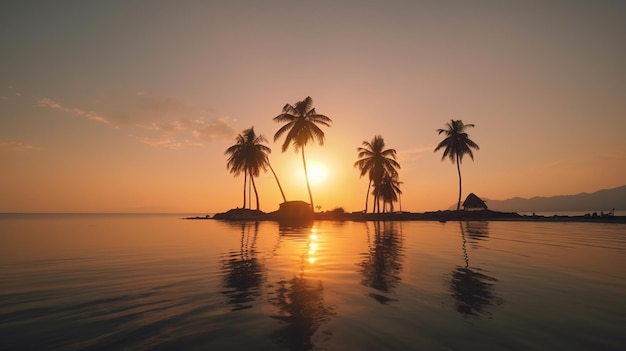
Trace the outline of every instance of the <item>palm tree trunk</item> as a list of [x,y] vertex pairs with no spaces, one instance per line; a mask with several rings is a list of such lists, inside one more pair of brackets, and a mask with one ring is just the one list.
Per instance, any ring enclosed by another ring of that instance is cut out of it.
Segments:
[[247,177],[247,172],[244,172],[244,178],[243,195],[243,207],[241,208],[245,209],[246,207],[246,195]]
[[312,195],[309,183],[308,176],[307,168],[306,163],[304,149],[304,145],[302,148],[302,157],[304,169],[306,183],[309,196],[310,200],[311,211],[314,211],[314,207]]
[[371,185],[371,179],[368,184],[368,189],[367,189],[365,205],[365,209],[364,213],[367,213],[368,209],[368,202],[369,196]]
[[372,192],[372,213],[375,213],[376,211],[376,196],[374,192]]
[[376,213],[377,211],[377,196],[374,192],[373,197],[373,207],[372,211],[374,211],[371,213]]
[[270,163],[269,162],[269,158],[267,163],[270,169],[274,176],[277,183],[282,196],[284,202],[286,202],[287,201],[281,185],[278,179],[276,174],[273,169]]
[[457,207],[457,211],[460,210],[460,206],[462,190],[462,183],[461,176],[459,159],[459,155],[457,153],[456,158],[457,168],[459,179],[459,191]]
[[251,186],[252,184],[249,180],[248,185],[248,206],[250,210],[251,208],[251,198],[252,188]]
[[256,210],[259,210],[259,199],[257,189],[255,184],[253,175],[251,174],[250,173],[250,177],[252,185],[254,190],[256,201]]

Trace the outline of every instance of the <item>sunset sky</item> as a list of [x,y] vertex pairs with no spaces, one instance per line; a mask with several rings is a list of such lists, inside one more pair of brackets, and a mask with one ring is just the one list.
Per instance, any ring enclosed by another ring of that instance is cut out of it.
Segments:
[[[618,1],[63,1],[6,0],[0,6],[0,212],[219,212],[242,205],[243,177],[235,178],[227,171],[225,149],[233,144],[236,134],[252,126],[269,140],[271,160],[289,200],[308,200],[300,156],[291,149],[283,154],[273,136],[280,126],[272,120],[285,105],[312,96],[317,111],[333,119],[323,147],[311,145],[306,148],[308,162],[326,169],[326,179],[311,183],[315,204],[325,211],[341,206],[348,211],[363,210],[368,181],[353,167],[360,144],[380,134],[399,156],[402,210],[421,211],[444,209],[457,202],[458,180],[455,166],[433,150],[442,137],[435,132],[452,118],[477,125],[468,134],[482,149],[462,163],[464,198],[470,191],[488,200],[591,192],[626,185],[626,2]],[[282,199],[270,171],[257,181],[262,211],[275,211]]]

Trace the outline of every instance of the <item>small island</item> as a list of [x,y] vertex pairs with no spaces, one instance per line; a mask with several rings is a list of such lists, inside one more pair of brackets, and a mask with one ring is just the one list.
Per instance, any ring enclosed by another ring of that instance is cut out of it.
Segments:
[[315,220],[348,221],[437,221],[443,223],[449,221],[531,221],[554,222],[581,222],[604,223],[626,223],[626,216],[617,216],[610,214],[597,215],[597,213],[573,216],[555,215],[551,216],[535,215],[521,215],[515,212],[503,212],[490,210],[486,208],[474,210],[465,209],[459,210],[444,210],[425,212],[409,212],[405,211],[378,213],[346,212],[341,207],[329,211],[319,212],[306,211],[308,204],[302,201],[293,201],[282,204],[278,210],[267,213],[259,210],[243,209],[239,208],[230,210],[210,216],[201,216],[189,217],[185,219],[210,219],[230,221],[276,221],[280,223],[306,224]]
[[[388,149],[382,136],[377,134],[369,141],[365,140],[357,150],[357,159],[353,166],[359,170],[360,176],[369,178],[364,211],[346,212],[341,206],[329,211],[319,212],[320,206],[314,206],[304,149],[308,143],[317,141],[320,146],[324,144],[325,134],[321,127],[330,127],[333,121],[315,110],[311,96],[292,104],[287,103],[273,121],[283,124],[274,135],[274,142],[285,137],[280,149],[283,153],[291,147],[301,153],[304,175],[309,201],[288,201],[276,173],[269,160],[270,148],[264,144],[267,140],[264,136],[256,133],[253,125],[235,137],[236,143],[225,150],[228,170],[236,176],[243,174],[243,206],[210,216],[187,217],[190,219],[214,219],[232,221],[277,221],[282,224],[306,224],[315,220],[384,221],[438,221],[443,223],[449,221],[557,221],[626,223],[626,216],[614,216],[613,212],[606,214],[591,213],[579,216],[563,216],[521,215],[516,212],[501,212],[488,209],[484,200],[472,193],[461,203],[462,190],[461,165],[464,155],[474,159],[474,151],[480,150],[478,144],[469,138],[467,131],[476,125],[453,119],[435,132],[444,137],[432,151],[443,151],[441,161],[448,159],[456,166],[458,177],[458,197],[455,210],[443,210],[418,213],[394,210],[394,205],[402,194],[398,163],[395,149]],[[278,209],[268,213],[261,211],[255,178],[269,169],[272,173],[283,200]],[[252,209],[252,189],[256,199],[256,209]],[[372,198],[371,212],[367,212],[370,194]]]

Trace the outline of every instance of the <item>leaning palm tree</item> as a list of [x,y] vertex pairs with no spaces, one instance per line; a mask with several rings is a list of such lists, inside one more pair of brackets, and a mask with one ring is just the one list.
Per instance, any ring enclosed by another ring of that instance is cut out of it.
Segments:
[[254,127],[245,130],[240,134],[236,138],[237,143],[228,148],[224,153],[229,156],[227,163],[230,172],[237,176],[243,172],[244,174],[244,193],[243,208],[246,209],[246,183],[248,176],[254,189],[256,200],[256,209],[259,210],[259,201],[258,194],[254,180],[260,173],[261,169],[265,170],[269,162],[268,155],[272,150],[261,143],[268,141],[262,134],[257,136],[254,131]]
[[[354,166],[358,168],[361,172],[360,176],[369,175],[369,181],[366,195],[365,212],[366,214],[368,209],[368,200],[371,186],[374,185],[375,188],[379,186],[386,173],[392,177],[397,176],[397,169],[401,168],[399,163],[396,160],[396,149],[385,149],[385,142],[381,135],[377,135],[369,142],[363,140],[362,147],[357,148],[359,160],[354,163]],[[374,207],[378,199],[375,194],[374,203]]]
[[462,120],[452,120],[446,124],[447,129],[437,129],[438,134],[445,134],[446,138],[440,142],[434,150],[435,152],[445,147],[442,158],[442,162],[447,156],[454,164],[456,162],[459,179],[459,191],[457,207],[457,211],[460,210],[462,187],[462,182],[460,168],[460,164],[465,154],[468,154],[473,161],[473,155],[472,148],[479,151],[479,146],[469,138],[465,130],[470,127],[474,127],[474,124],[464,124]]
[[274,122],[285,123],[274,135],[274,141],[278,140],[284,133],[288,133],[282,146],[282,152],[285,152],[292,143],[296,152],[301,151],[306,183],[310,200],[311,212],[315,208],[309,183],[304,148],[308,142],[317,139],[319,145],[323,145],[325,136],[324,132],[320,128],[317,124],[329,127],[333,121],[325,115],[318,114],[313,106],[313,102],[311,97],[306,97],[303,101],[299,101],[295,105],[287,104],[283,107],[281,114],[273,118]]
[[269,156],[267,159],[267,165],[270,170],[272,173],[276,181],[278,186],[281,193],[282,199],[283,197],[283,202],[285,202],[287,201],[283,190],[278,178],[269,160]]

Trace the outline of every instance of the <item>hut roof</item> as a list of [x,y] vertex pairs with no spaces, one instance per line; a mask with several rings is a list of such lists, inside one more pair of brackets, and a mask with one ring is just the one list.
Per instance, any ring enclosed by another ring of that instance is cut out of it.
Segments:
[[488,208],[485,202],[473,193],[470,193],[467,197],[463,203],[463,207],[466,209],[486,209]]

